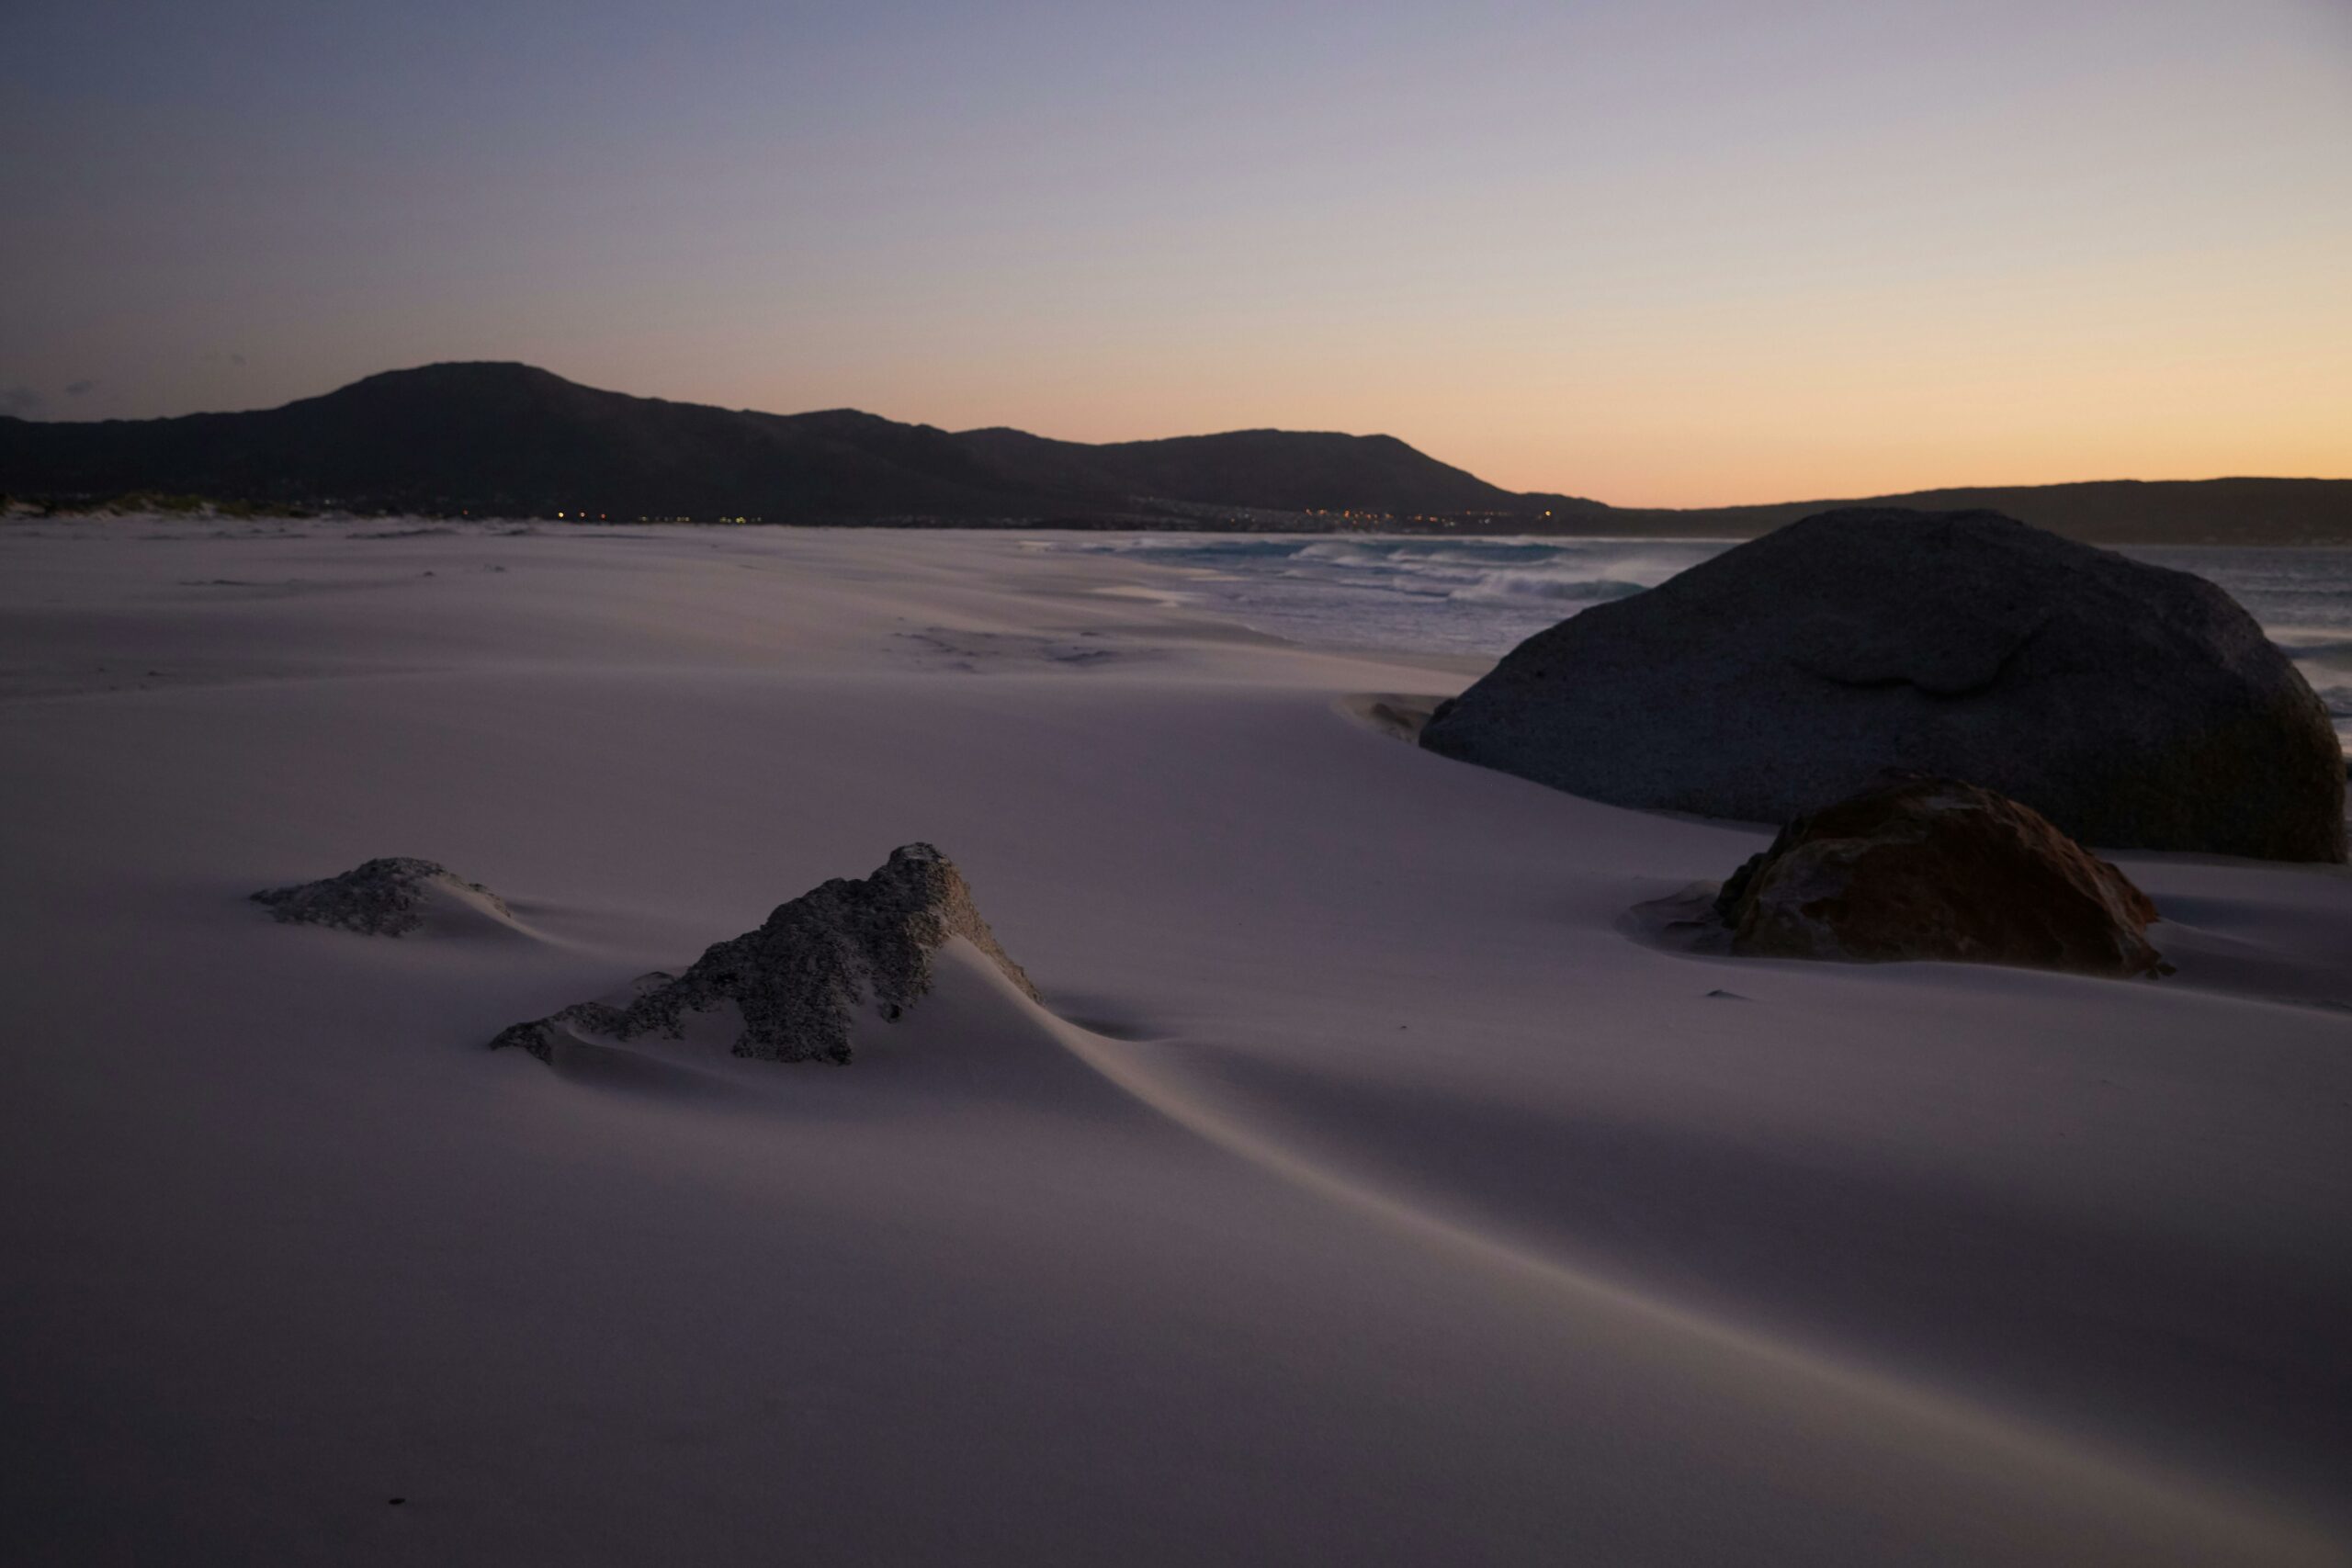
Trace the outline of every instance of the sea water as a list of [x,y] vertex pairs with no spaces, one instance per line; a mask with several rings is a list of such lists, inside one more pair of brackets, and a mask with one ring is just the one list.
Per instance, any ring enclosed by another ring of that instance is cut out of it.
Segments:
[[[1145,535],[1073,543],[1063,547],[1135,557],[1184,573],[1186,596],[1264,632],[1318,646],[1498,656],[1532,634],[1591,605],[1639,592],[1731,547],[1729,541],[1323,536]],[[2198,547],[2126,549],[2133,558],[2204,576],[2233,594],[2294,660],[2328,705],[2340,737],[2352,741],[2352,548]]]

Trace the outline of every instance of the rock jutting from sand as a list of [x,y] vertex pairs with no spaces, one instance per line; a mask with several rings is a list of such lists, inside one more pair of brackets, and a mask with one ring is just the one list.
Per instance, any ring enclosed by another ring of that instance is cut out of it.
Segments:
[[1736,547],[1633,597],[1595,605],[1522,643],[1422,729],[1423,747],[1614,805],[1777,822],[1853,792],[1886,766],[1967,780],[2033,807],[2074,838],[2101,845],[2339,863],[2346,857],[2345,764],[2324,704],[2245,610],[2208,581],[2075,543],[1991,513],[1925,513],[1879,508],[1826,512]]
[[893,851],[885,864],[865,879],[834,879],[775,908],[758,929],[711,946],[684,975],[642,976],[626,1002],[582,1002],[541,1020],[512,1026],[492,1040],[492,1048],[517,1047],[547,1061],[566,1032],[626,1040],[649,1033],[678,1038],[689,1015],[732,1005],[742,1023],[730,1049],[735,1056],[768,1061],[850,1063],[857,1018],[868,1012],[893,1021],[931,989],[934,953],[953,938],[967,941],[1033,1001],[1038,994],[1021,968],[1000,946],[955,864],[932,845],[915,842]]
[[345,873],[313,882],[260,891],[250,896],[281,922],[321,925],[366,934],[399,937],[419,929],[440,906],[464,906],[503,920],[513,916],[505,903],[483,886],[464,880],[435,862],[413,857],[384,857],[370,860]]
[[2144,933],[2158,915],[2152,902],[2116,867],[2094,856],[2030,808],[1984,789],[1950,780],[1898,776],[1790,823],[1767,851],[1748,860],[1721,889],[1714,909],[1730,930],[1732,952],[1744,955],[1862,961],[1939,960],[2037,967],[2120,976],[2154,976],[2171,972]]

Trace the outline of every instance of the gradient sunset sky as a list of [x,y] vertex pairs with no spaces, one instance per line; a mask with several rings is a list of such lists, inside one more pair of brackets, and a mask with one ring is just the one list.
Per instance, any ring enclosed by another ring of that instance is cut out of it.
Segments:
[[845,405],[953,428],[1001,423],[1090,441],[1268,425],[1390,433],[1501,484],[1661,505],[1850,495],[1952,483],[2262,474],[2352,476],[2352,0],[1905,0],[1187,4],[273,4],[12,0],[0,9],[0,410],[40,418],[128,417],[270,405],[389,368],[446,359],[520,359],[613,389],[781,412]]

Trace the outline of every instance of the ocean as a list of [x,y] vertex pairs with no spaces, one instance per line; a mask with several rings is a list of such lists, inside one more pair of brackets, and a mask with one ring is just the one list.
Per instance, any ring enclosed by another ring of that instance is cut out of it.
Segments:
[[[1125,536],[1057,546],[1071,550],[1133,556],[1186,574],[1185,597],[1265,632],[1312,645],[1498,656],[1532,634],[1595,604],[1637,593],[1730,547],[1728,541],[1182,535]],[[2125,555],[2206,577],[2234,596],[2294,660],[2330,709],[2340,739],[2352,742],[2352,548],[2199,547],[2125,550]]]

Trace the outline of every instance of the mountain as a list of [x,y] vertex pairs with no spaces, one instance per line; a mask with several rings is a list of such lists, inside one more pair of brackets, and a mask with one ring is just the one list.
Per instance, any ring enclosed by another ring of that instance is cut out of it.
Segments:
[[465,362],[385,373],[278,409],[141,421],[44,423],[0,417],[0,496],[77,505],[140,492],[274,506],[455,514],[831,523],[1015,523],[1033,525],[1283,527],[1351,526],[1642,536],[1747,536],[1833,505],[1988,506],[2078,538],[2100,542],[2352,542],[2352,480],[2245,479],[1992,488],[1684,511],[1615,508],[1575,496],[1511,493],[1388,436],[1261,430],[1102,445],[1057,441],[1002,427],[955,433],[847,410],[780,415],[667,401],[591,389],[521,364]]
[[141,421],[57,424],[0,419],[0,491],[17,496],[95,498],[141,491],[379,511],[626,517],[757,517],[775,522],[1151,516],[1166,503],[1276,511],[1363,508],[1456,512],[1517,506],[1517,498],[1389,438],[1264,431],[1090,446],[998,429],[956,434],[847,410],[786,415],[725,410],[592,389],[522,364],[443,364],[374,376],[334,392],[270,410]]

